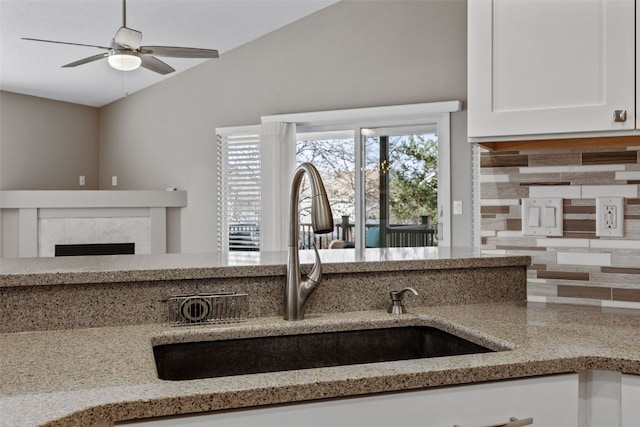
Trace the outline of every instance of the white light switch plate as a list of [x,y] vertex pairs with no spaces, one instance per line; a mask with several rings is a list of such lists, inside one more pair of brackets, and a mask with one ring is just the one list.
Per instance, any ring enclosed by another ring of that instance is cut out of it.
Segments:
[[462,215],[462,201],[453,201],[453,214],[456,215]]
[[624,237],[624,198],[620,197],[596,197],[596,236]]
[[523,235],[532,236],[563,236],[563,198],[528,198],[522,200],[522,231]]

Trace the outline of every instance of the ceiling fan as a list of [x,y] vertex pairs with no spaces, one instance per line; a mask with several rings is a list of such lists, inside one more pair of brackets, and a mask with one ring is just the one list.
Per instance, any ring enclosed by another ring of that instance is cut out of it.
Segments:
[[175,71],[171,66],[155,57],[157,56],[179,58],[219,58],[218,50],[187,47],[163,46],[142,46],[142,32],[126,27],[126,0],[123,0],[123,24],[116,33],[109,47],[95,45],[29,38],[22,38],[24,40],[99,48],[108,51],[78,60],[62,66],[63,68],[74,67],[102,59],[107,58],[109,65],[120,71],[130,71],[142,67],[157,73],[165,75]]

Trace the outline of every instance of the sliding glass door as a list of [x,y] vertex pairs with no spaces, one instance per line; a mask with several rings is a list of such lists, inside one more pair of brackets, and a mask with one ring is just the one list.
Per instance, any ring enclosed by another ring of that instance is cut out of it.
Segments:
[[315,240],[316,245],[322,248],[335,247],[355,247],[354,225],[356,218],[357,193],[356,188],[356,147],[353,130],[341,131],[323,132],[308,134],[298,134],[296,149],[296,161],[298,165],[305,162],[310,162],[318,169],[323,179],[334,217],[334,232],[328,235],[318,236],[313,236],[309,214],[311,203],[310,194],[303,183],[303,189],[300,197],[301,227],[300,233],[301,239],[301,248],[308,249]]
[[437,222],[438,198],[438,141],[435,129],[427,127],[411,128],[393,128],[363,129],[362,134],[365,162],[364,181],[365,247],[402,247],[433,246],[437,245],[437,236],[433,225]]
[[310,208],[310,199],[303,194],[301,198],[301,248],[309,248],[314,241],[319,247],[402,247],[437,246],[437,237],[433,225],[437,214],[438,174],[438,141],[434,126],[364,129],[357,132],[362,136],[356,140],[354,130],[299,134],[296,153],[297,163],[312,162],[323,176],[334,215],[335,228],[333,234],[323,237],[313,235],[306,213]]

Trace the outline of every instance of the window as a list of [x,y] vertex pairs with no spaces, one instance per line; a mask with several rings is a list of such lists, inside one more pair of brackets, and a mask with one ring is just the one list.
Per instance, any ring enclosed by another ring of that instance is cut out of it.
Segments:
[[306,162],[312,163],[319,171],[323,179],[334,217],[335,228],[333,233],[325,235],[314,236],[309,218],[307,214],[311,210],[308,195],[303,187],[300,200],[300,223],[301,249],[309,249],[314,241],[318,248],[327,249],[332,240],[341,240],[346,242],[349,248],[353,242],[353,222],[355,218],[356,195],[355,148],[355,140],[353,136],[353,131],[344,131],[340,132],[324,132],[316,134],[301,133],[297,135],[296,154],[296,165]]
[[[356,199],[364,201],[365,247],[401,247],[434,246],[438,243],[433,225],[437,216],[438,140],[434,126],[407,127],[384,129],[365,129],[361,142],[365,157],[363,178],[364,182],[364,191],[359,198],[356,183],[356,143],[353,131],[309,133],[298,133],[297,138],[296,153],[297,163],[312,162],[322,174],[335,218],[335,231],[329,236],[315,236],[316,245],[326,249],[332,239],[342,240],[349,247],[355,247],[355,243],[360,237],[355,231],[358,218],[356,206]],[[304,221],[305,206],[301,202],[301,247],[310,248],[314,238],[310,225]]]
[[[370,129],[379,130],[385,128],[402,128],[407,129],[424,127],[431,128],[425,132],[413,130],[409,132],[437,134],[438,196],[437,216],[429,221],[437,234],[439,246],[450,246],[452,241],[451,232],[451,207],[450,142],[450,113],[462,110],[462,104],[458,101],[443,102],[354,109],[288,114],[262,117],[262,123],[295,123],[297,134],[332,132],[350,130],[351,136],[357,141],[355,155],[355,194],[355,219],[353,229],[355,236],[365,236],[366,220],[364,197],[366,184],[365,171],[365,146],[361,141]],[[356,238],[354,243],[356,248],[362,250],[367,246],[364,238]],[[271,171],[271,173],[292,176],[293,169],[285,171],[281,167],[280,171]],[[266,219],[267,224],[272,221]],[[291,167],[295,167],[295,161]]]
[[363,136],[365,155],[365,190],[364,194],[365,234],[365,247],[402,247],[437,246],[438,240],[434,225],[437,221],[438,199],[438,138],[436,132],[425,126],[418,129],[368,129]]
[[[262,126],[217,129],[219,144],[219,165],[218,188],[220,201],[218,215],[220,250],[286,250],[288,223],[290,180],[298,162],[312,161],[324,177],[333,174],[331,186],[327,184],[337,230],[330,237],[352,242],[357,250],[370,246],[417,246],[422,244],[388,240],[395,234],[420,235],[434,245],[451,246],[449,115],[462,108],[459,100],[433,103],[291,114],[262,117]],[[434,198],[428,187],[437,192],[436,202],[422,203],[406,210],[411,212],[411,216],[401,212],[399,200],[404,197],[401,179],[413,179],[425,193],[425,199]],[[416,166],[406,156],[412,142],[419,141],[425,150],[420,156],[438,159],[433,166],[438,171],[414,168],[408,176],[399,177],[403,166]],[[367,244],[364,237],[372,229],[374,220],[378,221],[378,232],[383,235],[376,245]],[[328,152],[342,154],[341,162],[332,161],[318,162]],[[394,169],[395,176],[390,179],[380,173],[386,169],[387,173]],[[369,198],[366,193],[376,187],[376,196]],[[235,224],[245,225],[246,229],[230,229]],[[303,238],[313,239],[311,235],[301,230]],[[422,232],[422,228],[430,228],[431,232]]]
[[218,142],[218,192],[219,196],[218,211],[218,250],[223,252],[228,251],[258,251],[260,247],[261,193],[261,168],[259,126],[249,126],[233,128],[220,128],[216,130]]

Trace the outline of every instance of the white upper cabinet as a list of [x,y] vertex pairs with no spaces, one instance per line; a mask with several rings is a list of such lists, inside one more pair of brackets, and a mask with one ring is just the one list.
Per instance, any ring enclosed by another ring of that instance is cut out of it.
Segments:
[[[524,140],[529,135],[546,135],[560,137],[569,133],[633,131],[635,124],[635,60],[636,44],[634,27],[636,16],[634,0],[468,0],[468,134],[470,138],[505,137]],[[626,111],[626,121],[615,121],[615,110]]]

